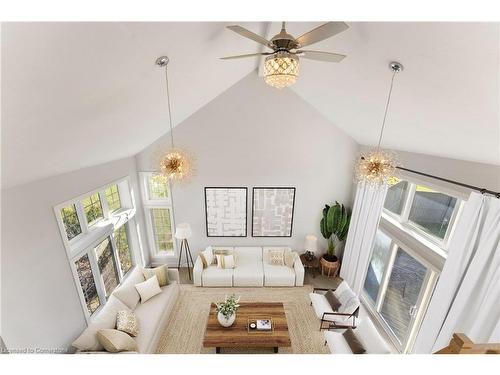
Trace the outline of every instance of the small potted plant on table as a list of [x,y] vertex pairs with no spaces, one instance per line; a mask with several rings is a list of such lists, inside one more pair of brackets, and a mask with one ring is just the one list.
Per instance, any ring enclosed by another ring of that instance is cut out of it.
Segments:
[[220,302],[216,304],[217,318],[219,323],[224,327],[229,327],[235,322],[237,308],[240,306],[239,303],[240,298],[235,298],[237,297],[233,294],[228,297],[226,297],[224,302]]
[[320,229],[323,236],[328,242],[328,252],[320,258],[320,263],[322,274],[327,274],[327,276],[336,276],[337,273],[340,267],[340,262],[335,253],[336,246],[342,241],[344,241],[347,236],[351,215],[344,206],[336,202],[334,206],[325,205],[323,212],[323,217],[320,223]]

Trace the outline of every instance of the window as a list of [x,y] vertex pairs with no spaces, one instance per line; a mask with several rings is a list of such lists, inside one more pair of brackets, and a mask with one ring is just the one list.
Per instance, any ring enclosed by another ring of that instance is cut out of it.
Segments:
[[99,195],[99,193],[95,193],[86,198],[82,200],[82,204],[83,208],[87,221],[88,225],[90,226],[103,217],[103,212]]
[[82,231],[78,217],[76,206],[72,204],[61,209],[60,213],[64,226],[66,233],[67,239],[70,240],[82,233]]
[[388,210],[397,215],[401,214],[403,209],[408,189],[408,182],[397,179],[399,178],[392,177],[389,182],[389,186],[384,204],[384,208]]
[[376,234],[375,242],[364,285],[365,290],[373,302],[376,302],[382,280],[386,266],[391,244],[391,239],[382,232],[379,229]]
[[116,184],[108,187],[105,191],[106,200],[108,205],[109,212],[113,212],[121,208],[121,204],[118,186]]
[[150,174],[148,178],[148,183],[149,199],[154,200],[162,200],[169,199],[168,181],[167,177],[160,174]]
[[426,186],[399,179],[393,177],[390,182],[386,197],[384,204],[384,214],[391,216],[409,230],[420,234],[435,243],[446,252],[447,239],[455,220],[460,206],[460,202],[457,198],[432,189]]
[[119,261],[121,270],[124,276],[132,267],[132,256],[129,245],[127,234],[126,225],[124,225],[114,232],[114,236],[115,242],[117,248]]
[[170,191],[170,187],[168,179],[164,176],[156,173],[146,172],[141,172],[142,184],[142,194],[143,204],[146,221],[146,226],[151,252],[151,260],[158,261],[166,256],[174,256],[176,249],[176,242],[173,237],[175,231],[175,227],[173,215],[173,209]]
[[112,291],[116,288],[119,283],[119,278],[114,255],[113,250],[111,246],[111,242],[108,237],[98,245],[95,249],[99,270],[100,274],[104,287],[107,299],[110,296]]
[[156,247],[159,252],[168,252],[173,251],[172,222],[171,224],[171,212],[169,208],[152,208],[151,211],[155,243]]
[[86,254],[75,261],[75,266],[78,277],[86,304],[89,314],[93,313],[97,310],[100,305],[100,300],[98,294],[91,267],[88,255]]
[[439,238],[444,239],[457,203],[457,199],[430,189],[424,186],[417,185],[415,191],[413,200],[409,216],[409,221],[427,233]]
[[[92,315],[102,308],[113,291],[123,280],[124,276],[130,271],[135,263],[132,245],[136,242],[132,236],[137,236],[133,222],[135,214],[134,201],[130,187],[128,177],[69,201],[53,207],[57,219],[61,235],[68,257],[86,319],[89,323]],[[99,221],[99,226],[94,224]]]

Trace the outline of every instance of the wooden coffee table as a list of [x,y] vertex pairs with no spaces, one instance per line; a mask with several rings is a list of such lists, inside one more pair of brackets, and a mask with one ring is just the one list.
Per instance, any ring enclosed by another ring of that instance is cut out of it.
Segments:
[[[279,347],[290,347],[291,343],[283,303],[277,302],[263,303],[265,302],[241,302],[236,315],[236,319],[233,325],[227,328],[221,326],[217,319],[217,313],[215,308],[215,304],[212,303],[210,310],[203,342],[203,347],[215,347],[216,353],[220,353],[221,348],[256,347],[257,348],[273,348],[275,353],[278,353]],[[273,323],[273,330],[268,332],[264,332],[249,331],[247,327],[249,318],[271,318]]]

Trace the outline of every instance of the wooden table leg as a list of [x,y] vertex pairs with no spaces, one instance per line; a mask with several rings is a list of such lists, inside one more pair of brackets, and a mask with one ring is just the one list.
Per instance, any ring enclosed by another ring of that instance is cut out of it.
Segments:
[[220,354],[221,350],[221,348],[220,347],[216,347],[216,354]]
[[274,348],[274,353],[278,353],[279,349],[278,347],[274,347],[273,350]]

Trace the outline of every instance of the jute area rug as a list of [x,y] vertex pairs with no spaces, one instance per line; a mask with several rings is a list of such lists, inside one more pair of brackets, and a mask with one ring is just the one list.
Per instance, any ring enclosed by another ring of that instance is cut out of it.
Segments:
[[[233,293],[241,297],[241,301],[256,302],[283,302],[285,310],[292,346],[288,348],[280,348],[278,353],[299,354],[316,354],[329,353],[328,349],[324,344],[323,332],[319,332],[319,322],[310,304],[309,293],[313,290],[310,285],[301,287],[279,288],[206,288],[183,284],[177,301],[166,329],[161,338],[156,353],[165,354],[215,354],[215,348],[203,348],[202,343],[211,302],[223,301],[225,296]],[[222,353],[233,353],[238,354],[255,353],[259,354],[272,353],[272,349],[247,348],[231,349],[223,349]]]

